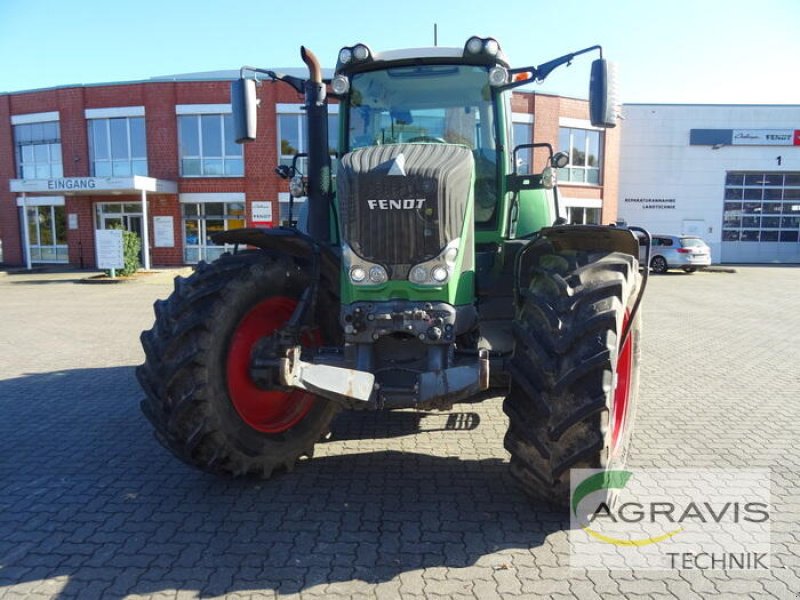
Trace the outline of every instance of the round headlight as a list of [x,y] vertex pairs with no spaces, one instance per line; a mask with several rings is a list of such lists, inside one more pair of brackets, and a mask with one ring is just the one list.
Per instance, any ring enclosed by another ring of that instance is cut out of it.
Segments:
[[442,266],[436,266],[431,270],[431,275],[434,281],[441,283],[446,281],[448,277],[448,272],[446,268]]
[[358,283],[363,282],[366,278],[367,274],[364,268],[359,266],[353,266],[350,271],[350,278],[352,282]]
[[489,70],[489,74],[488,76],[490,85],[496,87],[507,83],[508,77],[508,72],[504,67],[500,66],[494,66]]
[[351,61],[353,57],[353,51],[349,48],[342,48],[339,53],[339,62],[343,64],[347,64]]
[[496,56],[499,51],[499,45],[497,41],[490,38],[485,41],[484,47],[484,51],[488,54],[492,56]]
[[483,49],[483,40],[477,37],[473,37],[468,40],[466,47],[467,51],[472,54],[476,54],[480,53]]
[[423,266],[416,266],[411,270],[409,278],[413,282],[418,284],[425,283],[428,279],[428,273],[427,269]]
[[349,89],[350,85],[349,80],[346,76],[342,75],[336,75],[331,82],[331,86],[334,93],[341,95],[346,93]]
[[456,259],[458,255],[458,249],[451,246],[444,254],[444,258],[445,262],[451,265],[454,264]]
[[366,60],[369,56],[369,50],[364,44],[358,44],[353,49],[353,57],[357,60],[361,61]]
[[369,268],[369,280],[373,283],[380,284],[378,283],[383,283],[388,280],[388,275],[385,269],[382,266],[376,265]]

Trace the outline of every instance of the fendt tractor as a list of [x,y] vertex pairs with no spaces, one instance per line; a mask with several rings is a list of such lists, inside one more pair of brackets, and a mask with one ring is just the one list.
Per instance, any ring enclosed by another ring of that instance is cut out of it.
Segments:
[[[177,278],[170,298],[155,303],[155,326],[141,335],[146,357],[136,374],[147,395],[141,405],[162,444],[188,464],[216,474],[267,478],[309,457],[339,410],[447,410],[457,403],[473,403],[502,395],[509,425],[505,438],[512,473],[530,499],[567,506],[570,468],[619,468],[625,461],[638,387],[640,314],[638,308],[646,280],[638,270],[639,241],[630,228],[568,224],[560,217],[556,174],[570,159],[547,143],[513,143],[511,89],[545,79],[556,68],[597,50],[590,77],[590,119],[594,127],[613,127],[616,119],[614,69],[596,45],[536,66],[511,69],[496,39],[471,37],[461,49],[440,47],[378,52],[363,44],[341,48],[333,77],[327,81],[313,52],[300,48],[308,79],[245,66],[231,88],[234,127],[239,143],[256,139],[259,86],[285,83],[304,95],[308,153],[275,170],[288,180],[292,198],[305,198],[302,225],[224,231],[212,239],[232,250],[211,264],[200,263],[189,278]],[[327,124],[329,97],[339,104],[338,152],[332,159]]]

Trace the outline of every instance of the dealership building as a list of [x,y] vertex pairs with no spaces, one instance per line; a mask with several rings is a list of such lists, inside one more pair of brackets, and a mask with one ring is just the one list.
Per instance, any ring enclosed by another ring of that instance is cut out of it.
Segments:
[[623,106],[622,136],[620,158],[619,217],[631,225],[642,225],[653,233],[700,235],[711,245],[713,261],[725,263],[800,263],[800,105],[695,105],[627,104]]
[[[119,227],[136,233],[143,239],[142,262],[145,267],[190,264],[214,259],[227,249],[212,242],[211,233],[242,227],[273,227],[287,221],[289,198],[287,182],[275,173],[275,166],[291,163],[294,154],[306,151],[302,97],[285,85],[270,83],[261,84],[257,141],[246,145],[234,144],[229,89],[230,82],[239,71],[156,78],[137,82],[73,86],[0,94],[0,263],[11,266],[59,263],[88,268],[97,266],[96,231]],[[587,101],[544,94],[518,93],[512,98],[514,144],[545,142],[570,153],[570,164],[560,172],[560,210],[572,223],[613,222],[617,214],[619,128],[605,132],[589,125]],[[335,102],[330,108],[329,129],[336,131],[339,114]],[[525,152],[518,155],[521,161],[531,160]]]

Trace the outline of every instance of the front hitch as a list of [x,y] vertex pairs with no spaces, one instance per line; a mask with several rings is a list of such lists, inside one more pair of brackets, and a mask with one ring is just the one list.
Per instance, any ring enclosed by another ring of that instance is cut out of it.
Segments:
[[305,390],[347,406],[355,403],[370,403],[373,399],[373,395],[375,391],[375,379],[374,374],[345,367],[322,364],[313,364],[300,360],[302,347],[298,346],[289,350],[284,358],[279,360],[279,378],[282,385]]

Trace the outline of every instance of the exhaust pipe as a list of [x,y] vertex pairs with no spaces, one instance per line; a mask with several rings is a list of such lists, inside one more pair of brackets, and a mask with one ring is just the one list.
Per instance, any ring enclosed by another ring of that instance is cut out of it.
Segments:
[[326,97],[326,86],[322,80],[322,71],[318,60],[313,52],[301,46],[301,57],[309,72],[309,78],[305,83],[305,105],[307,121],[308,199],[308,234],[320,244],[331,244],[331,226],[330,213],[332,204],[331,173],[331,163],[329,154],[328,129],[328,111]]

